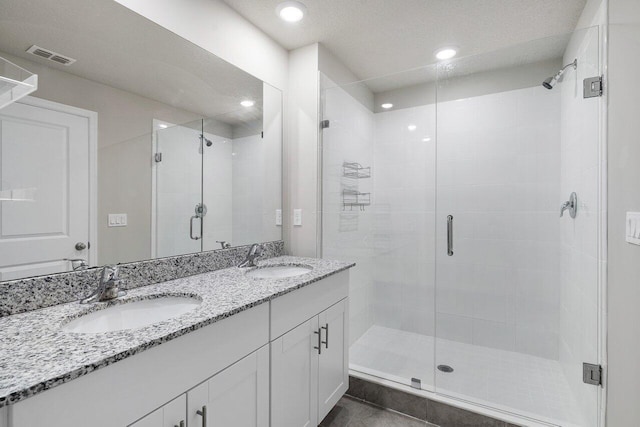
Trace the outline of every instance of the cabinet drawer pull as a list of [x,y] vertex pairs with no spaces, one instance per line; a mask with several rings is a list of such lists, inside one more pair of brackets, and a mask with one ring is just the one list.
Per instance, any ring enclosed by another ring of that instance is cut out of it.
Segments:
[[174,427],[185,427],[185,423],[184,420],[181,420],[179,424],[180,425],[174,425]]
[[320,328],[325,330],[325,341],[322,341],[322,344],[325,344],[325,348],[328,349],[329,331],[329,326],[326,322],[324,327]]
[[318,350],[318,354],[321,354],[321,347],[322,343],[321,334],[321,330],[320,328],[316,331],[314,331],[314,334],[317,334],[318,338],[318,345],[313,347],[314,349]]
[[197,410],[196,413],[196,414],[201,416],[202,418],[202,427],[207,427],[207,409],[206,405],[203,405],[201,410]]

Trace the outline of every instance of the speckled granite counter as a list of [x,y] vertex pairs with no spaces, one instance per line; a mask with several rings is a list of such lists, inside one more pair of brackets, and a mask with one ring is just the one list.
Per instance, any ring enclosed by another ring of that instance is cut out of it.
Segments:
[[[12,404],[180,336],[255,306],[349,268],[355,264],[328,260],[284,256],[259,262],[259,266],[278,264],[312,266],[313,270],[303,275],[281,279],[268,279],[248,278],[243,273],[248,270],[234,267],[133,289],[124,297],[114,302],[85,305],[73,302],[0,318],[0,407]],[[201,299],[202,303],[198,308],[181,316],[138,329],[94,334],[79,334],[62,331],[61,327],[72,318],[114,304],[166,295],[191,296]]]

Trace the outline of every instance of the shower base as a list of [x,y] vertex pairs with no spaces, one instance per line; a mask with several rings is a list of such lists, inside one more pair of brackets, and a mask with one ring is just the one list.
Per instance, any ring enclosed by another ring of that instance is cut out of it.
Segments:
[[[559,362],[526,354],[441,339],[434,340],[434,337],[374,325],[361,336],[350,348],[350,366],[351,370],[410,386],[412,378],[420,379],[422,390],[436,391],[441,395],[448,396],[554,425],[570,426],[584,424],[581,413]],[[434,369],[436,365],[449,365],[454,372],[444,372]]]

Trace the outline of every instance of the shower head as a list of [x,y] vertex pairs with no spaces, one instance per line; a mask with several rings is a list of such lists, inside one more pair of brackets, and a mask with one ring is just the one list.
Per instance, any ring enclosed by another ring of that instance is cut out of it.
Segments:
[[577,59],[576,59],[571,63],[566,65],[557,73],[555,75],[544,80],[542,84],[544,88],[551,90],[556,84],[567,68],[572,66],[574,70],[577,69]]
[[213,142],[207,138],[202,134],[200,134],[200,137],[201,141],[206,143],[206,146],[211,147],[213,144]]

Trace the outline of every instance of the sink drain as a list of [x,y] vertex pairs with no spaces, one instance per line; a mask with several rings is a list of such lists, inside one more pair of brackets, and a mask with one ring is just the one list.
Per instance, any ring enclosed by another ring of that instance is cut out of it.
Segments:
[[445,373],[450,373],[454,371],[454,370],[451,366],[447,365],[439,365],[438,364],[437,369]]

